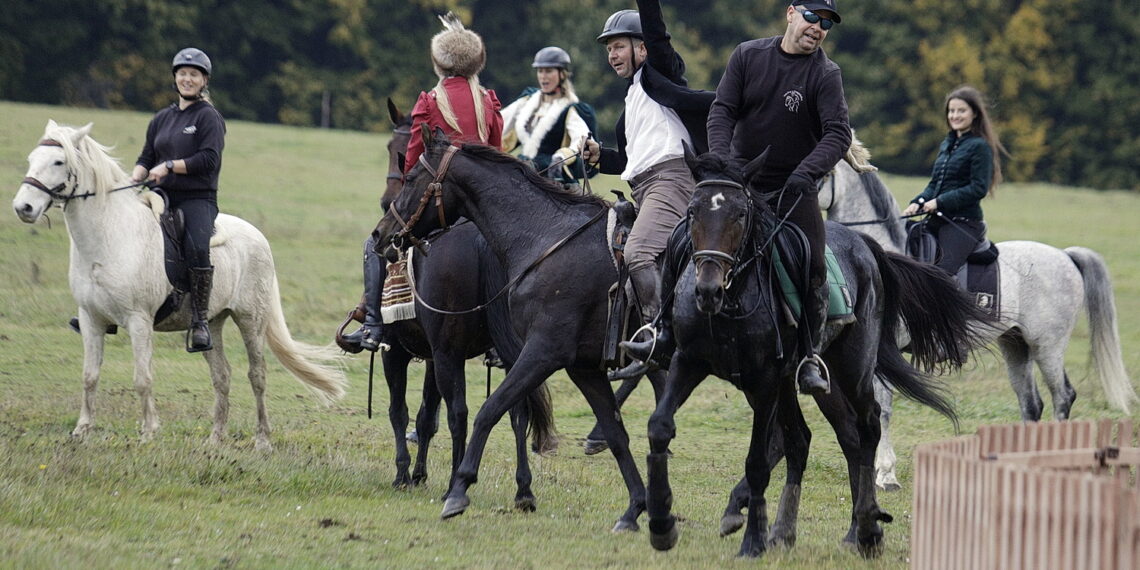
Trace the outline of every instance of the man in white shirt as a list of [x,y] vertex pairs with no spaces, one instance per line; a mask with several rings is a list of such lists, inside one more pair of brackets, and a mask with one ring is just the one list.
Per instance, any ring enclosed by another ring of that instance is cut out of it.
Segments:
[[[699,153],[707,151],[706,120],[715,92],[688,89],[684,75],[684,62],[673,48],[665,26],[658,0],[637,0],[639,11],[622,10],[608,17],[598,41],[606,45],[609,63],[617,75],[630,82],[625,100],[625,109],[616,126],[617,148],[601,148],[594,140],[588,141],[584,156],[591,164],[597,163],[602,173],[618,174],[630,184],[639,212],[625,247],[625,257],[631,281],[641,306],[644,322],[649,323],[656,317],[661,300],[657,257],[662,253],[675,226],[685,213],[695,185],[692,175],[684,161],[683,143],[687,143]],[[648,367],[638,363],[614,374],[615,379],[643,373]]]

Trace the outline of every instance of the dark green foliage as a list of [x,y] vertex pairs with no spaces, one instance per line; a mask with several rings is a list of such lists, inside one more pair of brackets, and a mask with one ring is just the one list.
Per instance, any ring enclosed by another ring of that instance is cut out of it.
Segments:
[[[189,44],[206,50],[214,60],[213,97],[227,117],[264,122],[373,131],[389,129],[385,100],[389,95],[407,112],[418,94],[436,83],[428,54],[429,40],[441,28],[435,15],[453,9],[486,40],[489,62],[480,79],[507,104],[535,79],[530,64],[535,51],[550,44],[566,48],[573,60],[574,83],[581,98],[598,108],[600,139],[613,142],[612,126],[621,108],[626,83],[609,70],[603,47],[594,40],[609,13],[634,6],[633,0],[312,0],[220,2],[209,0],[57,0],[50,2],[17,2],[0,11],[0,99],[104,108],[152,111],[172,101],[169,56]],[[950,3],[939,0],[848,0],[843,7],[844,23],[831,32],[824,48],[843,68],[853,127],[874,152],[876,164],[889,171],[925,175],[944,131],[942,96],[960,83],[973,83],[991,98],[997,126],[1013,157],[1005,162],[1007,179],[1048,181],[1104,188],[1140,189],[1140,51],[1140,25],[1129,2],[1110,0],[1091,7],[1076,0],[972,0]],[[783,33],[785,1],[664,0],[665,14],[676,46],[686,59],[691,86],[714,90],[730,51],[743,40]]]

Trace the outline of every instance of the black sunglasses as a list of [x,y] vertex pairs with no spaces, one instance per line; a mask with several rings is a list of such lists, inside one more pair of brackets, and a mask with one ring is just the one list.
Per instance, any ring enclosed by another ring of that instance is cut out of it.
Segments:
[[809,24],[818,24],[822,30],[830,30],[836,23],[832,20],[821,16],[810,10],[798,8],[795,8]]

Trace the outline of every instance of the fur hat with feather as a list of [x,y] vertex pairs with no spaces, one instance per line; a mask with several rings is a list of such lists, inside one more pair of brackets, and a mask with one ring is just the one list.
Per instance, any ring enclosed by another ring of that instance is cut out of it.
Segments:
[[467,30],[457,16],[452,11],[439,17],[445,29],[434,36],[431,42],[431,54],[436,74],[441,78],[448,76],[456,76],[471,77],[479,73],[484,67],[486,59],[485,47],[480,36],[471,30]]

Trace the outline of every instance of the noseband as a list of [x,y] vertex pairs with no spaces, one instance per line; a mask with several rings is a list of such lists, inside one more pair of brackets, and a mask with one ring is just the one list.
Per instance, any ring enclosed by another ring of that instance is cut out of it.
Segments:
[[398,213],[395,202],[390,205],[389,210],[403,228],[393,236],[393,240],[406,238],[414,244],[418,246],[422,241],[411,234],[411,229],[420,219],[424,213],[430,200],[434,197],[437,210],[439,223],[441,228],[448,228],[442,201],[442,181],[446,174],[452,158],[460,149],[452,144],[446,150],[440,162],[438,170],[434,169],[428,162],[424,153],[420,155],[419,162],[433,177],[433,181],[426,188],[413,215],[406,222]]
[[753,208],[751,197],[747,195],[743,185],[734,181],[721,179],[703,180],[696,184],[697,188],[714,185],[730,187],[745,193],[747,202],[747,216],[744,228],[745,234],[738,245],[735,253],[731,254],[716,250],[708,249],[694,251],[691,256],[694,266],[698,269],[705,263],[711,262],[717,264],[721,269],[724,276],[724,288],[727,289],[731,286],[733,278],[740,268],[740,258],[747,245],[752,226]]

